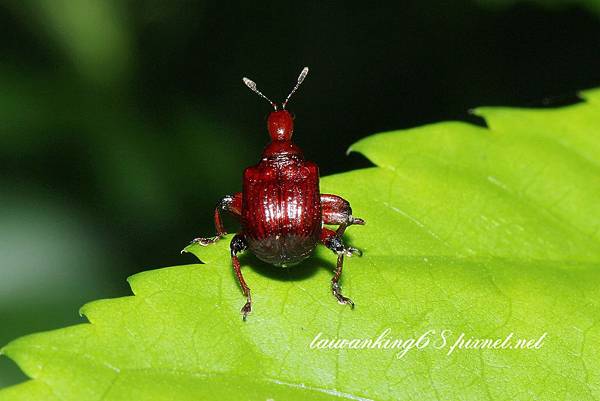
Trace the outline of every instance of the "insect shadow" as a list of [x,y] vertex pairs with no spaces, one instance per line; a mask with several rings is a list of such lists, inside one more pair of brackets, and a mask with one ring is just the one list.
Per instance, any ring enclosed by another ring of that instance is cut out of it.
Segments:
[[[304,261],[297,265],[283,268],[274,266],[264,262],[259,259],[251,253],[246,253],[240,256],[240,262],[244,268],[248,268],[267,278],[282,281],[298,281],[310,278],[316,274],[321,269],[325,269],[333,274],[336,266],[335,259],[331,260],[320,256],[314,256]],[[232,270],[232,275],[235,276],[235,274]]]

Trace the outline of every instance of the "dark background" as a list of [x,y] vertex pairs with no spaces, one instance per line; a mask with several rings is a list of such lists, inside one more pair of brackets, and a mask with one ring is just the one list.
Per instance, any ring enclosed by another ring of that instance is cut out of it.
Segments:
[[[178,253],[195,236],[212,234],[212,209],[221,195],[240,191],[242,169],[256,162],[268,138],[264,122],[270,106],[242,85],[241,76],[252,77],[264,93],[278,102],[287,95],[303,65],[312,70],[288,108],[296,114],[296,141],[326,175],[370,165],[362,156],[344,154],[351,143],[373,133],[451,119],[484,123],[467,112],[478,105],[549,107],[576,102],[576,91],[600,85],[600,2],[425,1],[377,3],[350,1],[338,4],[322,2],[233,2],[69,0],[9,1],[0,6],[0,343],[34,331],[50,329],[78,322],[77,307],[91,299],[129,294],[124,277],[142,270],[195,262],[191,256]],[[0,387],[22,378],[4,357],[0,361]]]

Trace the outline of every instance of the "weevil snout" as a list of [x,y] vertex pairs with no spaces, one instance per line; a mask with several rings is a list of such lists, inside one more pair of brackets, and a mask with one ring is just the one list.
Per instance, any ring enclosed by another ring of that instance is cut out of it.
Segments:
[[290,141],[293,133],[293,119],[291,114],[286,110],[278,110],[270,113],[267,120],[267,125],[270,137],[272,141]]

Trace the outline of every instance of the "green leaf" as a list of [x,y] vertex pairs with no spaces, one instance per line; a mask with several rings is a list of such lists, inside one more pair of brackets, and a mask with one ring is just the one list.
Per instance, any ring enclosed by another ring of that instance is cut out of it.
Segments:
[[[254,311],[244,323],[238,312],[244,301],[231,269],[227,240],[206,248],[189,247],[204,263],[143,272],[128,279],[135,296],[92,302],[81,309],[91,323],[20,338],[2,349],[34,380],[0,391],[0,400],[212,400],[216,399],[283,400],[418,400],[590,400],[600,398],[600,163],[600,90],[585,92],[586,102],[558,109],[530,109],[482,108],[475,111],[486,119],[489,129],[454,121],[367,137],[350,148],[365,155],[378,166],[324,178],[321,190],[339,194],[350,200],[356,215],[367,219],[367,226],[349,228],[347,241],[365,251],[363,258],[347,258],[342,283],[344,292],[357,303],[354,310],[335,302],[328,287],[336,257],[323,248],[310,261],[288,270],[263,265],[251,255],[241,257],[244,273],[254,295]],[[309,346],[315,338],[375,339],[387,331],[387,339],[415,339],[431,330],[427,346],[395,349],[320,349]],[[513,339],[537,340],[538,349],[449,349],[462,332],[468,338]],[[443,348],[440,335],[444,329],[448,341]]]

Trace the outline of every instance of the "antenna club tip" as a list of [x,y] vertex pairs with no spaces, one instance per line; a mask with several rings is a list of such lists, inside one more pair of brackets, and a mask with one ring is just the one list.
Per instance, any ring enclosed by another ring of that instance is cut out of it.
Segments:
[[[308,73],[309,69],[307,66],[305,66],[298,77],[296,84],[285,100],[282,104],[282,109],[286,109],[285,108],[291,97],[295,92],[304,80]],[[243,76],[242,80],[245,85],[254,92],[261,97],[268,101],[273,107],[277,112],[278,108],[277,105],[268,98],[258,90],[255,82]]]

